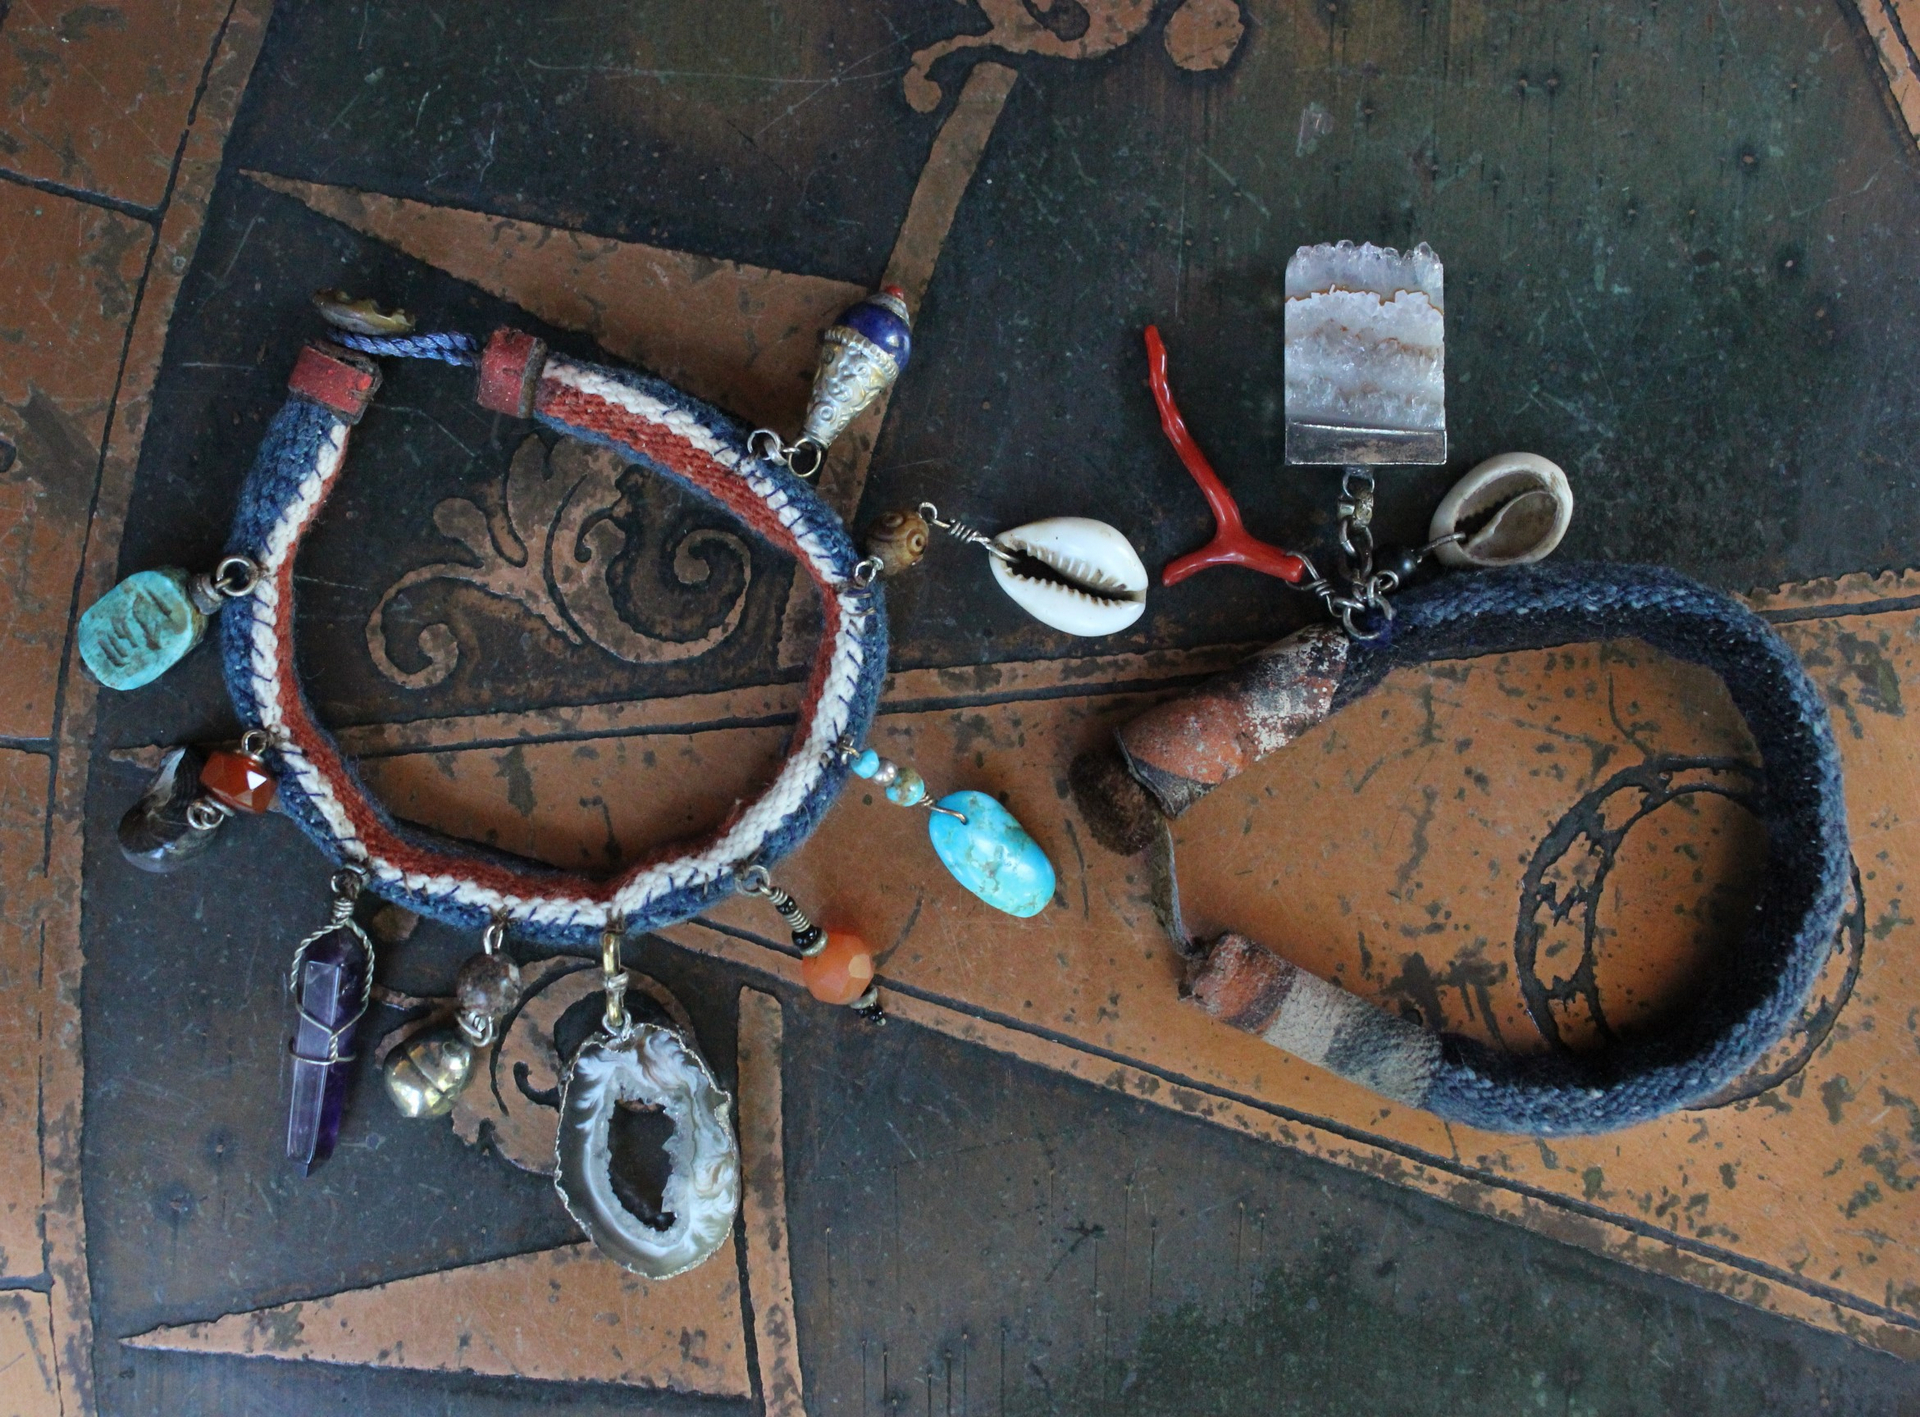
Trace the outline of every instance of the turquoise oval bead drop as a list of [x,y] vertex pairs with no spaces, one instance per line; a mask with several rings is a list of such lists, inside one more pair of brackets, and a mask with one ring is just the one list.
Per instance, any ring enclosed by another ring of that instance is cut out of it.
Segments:
[[1046,854],[1007,809],[991,796],[977,791],[959,791],[941,798],[939,807],[965,815],[965,822],[939,812],[930,815],[929,830],[932,846],[944,866],[960,884],[989,905],[1017,917],[1032,917],[1045,909],[1055,895],[1055,872]]
[[122,581],[83,614],[77,627],[80,655],[87,668],[103,685],[118,690],[131,690],[152,682],[193,649],[205,633],[206,617],[193,603],[187,573],[174,567],[139,572]]

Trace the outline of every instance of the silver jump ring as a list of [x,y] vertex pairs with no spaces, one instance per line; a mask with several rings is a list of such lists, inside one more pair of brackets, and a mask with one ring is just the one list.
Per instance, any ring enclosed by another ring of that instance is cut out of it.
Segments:
[[253,561],[245,556],[233,555],[220,560],[211,579],[214,587],[220,594],[229,598],[242,598],[252,593],[260,580],[260,567]]
[[803,479],[811,478],[819,472],[824,463],[825,451],[820,445],[803,437],[799,442],[784,449],[786,465],[794,475]]
[[201,797],[190,803],[186,810],[187,821],[192,828],[200,832],[212,831],[224,823],[231,814],[231,810],[211,797]]

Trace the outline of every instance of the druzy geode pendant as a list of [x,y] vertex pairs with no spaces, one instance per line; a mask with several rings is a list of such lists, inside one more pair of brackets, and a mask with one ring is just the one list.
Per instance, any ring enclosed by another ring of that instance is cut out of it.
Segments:
[[1342,243],[1300,247],[1286,265],[1284,307],[1285,457],[1288,464],[1359,465],[1444,463],[1446,459],[1443,266],[1425,243],[1403,254],[1390,248]]
[[[598,1248],[623,1267],[650,1279],[667,1279],[702,1263],[727,1240],[740,1199],[740,1158],[730,1119],[731,1097],[718,1086],[697,1050],[675,1029],[639,1022],[618,1035],[600,1033],[583,1044],[566,1071],[556,1152],[555,1185],[565,1207]],[[659,1219],[652,1221],[634,1214],[616,1191],[610,1127],[617,1108],[627,1105],[660,1110],[674,1124],[664,1147],[671,1171],[662,1189]]]
[[849,308],[824,334],[823,345],[802,430],[802,440],[825,450],[857,416],[890,388],[908,364],[911,351],[911,323],[902,289],[888,286]]

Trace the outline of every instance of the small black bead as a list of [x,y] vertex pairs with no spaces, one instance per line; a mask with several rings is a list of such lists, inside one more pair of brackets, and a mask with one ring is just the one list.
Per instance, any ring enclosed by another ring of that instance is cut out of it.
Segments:
[[1394,575],[1398,584],[1404,586],[1418,568],[1422,558],[1419,550],[1393,547],[1383,549],[1378,561],[1378,568]]

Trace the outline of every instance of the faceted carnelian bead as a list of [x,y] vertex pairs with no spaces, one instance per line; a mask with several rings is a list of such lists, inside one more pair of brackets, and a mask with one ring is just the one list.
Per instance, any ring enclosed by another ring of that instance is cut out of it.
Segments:
[[222,749],[210,752],[200,775],[200,785],[219,802],[239,812],[252,813],[264,812],[273,804],[277,791],[277,783],[266,763],[256,755],[232,749]]
[[813,996],[826,1004],[844,1005],[856,1002],[872,985],[875,972],[872,950],[862,938],[849,932],[829,931],[824,949],[814,955],[802,958],[800,965],[802,979]]

